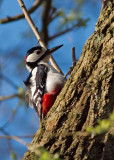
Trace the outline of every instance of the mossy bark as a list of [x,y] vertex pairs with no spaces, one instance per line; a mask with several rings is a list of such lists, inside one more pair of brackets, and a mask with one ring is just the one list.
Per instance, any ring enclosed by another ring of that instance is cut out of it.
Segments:
[[[114,140],[113,136],[114,134],[114,130],[113,126],[107,133],[100,134],[93,137],[88,135],[86,132],[86,126],[95,126],[98,120],[107,118],[112,113],[114,106],[114,37],[114,3],[110,0],[108,4],[104,5],[102,9],[97,23],[94,32],[91,36],[87,41],[84,47],[80,58],[78,62],[74,68],[60,95],[58,96],[54,105],[48,114],[43,121],[41,125],[33,139],[32,144],[37,144],[40,146],[44,146],[49,152],[54,153],[58,152],[60,155],[60,157],[66,160],[101,160],[113,160],[114,146]],[[27,151],[24,156],[23,160],[34,160],[34,154],[29,151]]]

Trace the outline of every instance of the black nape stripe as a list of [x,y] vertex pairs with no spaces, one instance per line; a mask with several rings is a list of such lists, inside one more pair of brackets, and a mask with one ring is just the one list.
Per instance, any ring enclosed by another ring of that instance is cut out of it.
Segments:
[[36,46],[38,47],[34,47],[28,50],[26,56],[30,55],[32,53],[36,50],[41,51],[42,47],[40,46]]
[[37,66],[38,61],[34,62],[28,62],[26,63],[29,67],[33,69],[34,68]]

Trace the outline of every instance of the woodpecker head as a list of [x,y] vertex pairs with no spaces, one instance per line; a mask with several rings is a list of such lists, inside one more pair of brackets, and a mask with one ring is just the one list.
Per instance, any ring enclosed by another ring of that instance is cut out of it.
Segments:
[[27,55],[26,53],[25,63],[28,70],[31,71],[35,66],[36,68],[36,65],[42,62],[44,63],[48,63],[49,61],[49,57],[50,59],[51,54],[64,45],[60,45],[58,46],[57,46],[51,49],[46,49],[40,46],[34,47],[28,50]]

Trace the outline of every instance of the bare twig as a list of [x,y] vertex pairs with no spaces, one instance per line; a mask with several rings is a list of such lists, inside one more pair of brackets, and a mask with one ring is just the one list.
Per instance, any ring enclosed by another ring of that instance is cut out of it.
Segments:
[[[9,139],[6,139],[10,152],[14,151],[13,150],[12,145]],[[5,131],[3,129],[1,130],[0,128],[0,130],[4,135],[8,136],[9,134]]]
[[11,151],[12,149],[9,139],[10,140],[11,139],[16,141],[26,146],[27,147],[30,145],[20,138],[31,138],[35,135],[31,134],[33,135],[28,135],[16,136],[12,136],[7,133],[4,129],[0,129],[0,133],[1,132],[5,135],[3,136],[0,135],[0,139],[6,139],[8,143],[8,145]]
[[[12,17],[8,16],[6,18],[2,19],[0,19],[0,24],[7,23],[19,20],[23,18],[24,18],[24,14],[22,13],[18,15]],[[34,12],[41,4],[44,0],[36,0],[33,5],[28,11],[29,14]]]
[[22,99],[23,97],[21,95],[17,94],[12,94],[14,95],[6,96],[2,96],[0,97],[0,101],[7,100],[12,98],[16,98],[17,97]]
[[[31,28],[33,31],[35,35],[38,40],[39,44],[44,48],[46,49],[46,46],[42,40],[37,27],[35,25],[28,12],[25,6],[23,1],[21,0],[17,0],[21,8],[22,9],[26,19],[27,19],[28,22],[31,27]],[[52,56],[51,57],[51,63],[54,68],[59,72],[61,70],[57,64],[55,62]],[[62,71],[61,72],[62,74]]]
[[68,28],[63,31],[57,33],[50,37],[49,36],[49,41],[54,39],[55,38],[64,34],[72,30],[77,27],[81,26],[83,24],[80,22],[77,23]]
[[28,147],[28,143],[27,143],[20,138],[16,136],[4,135],[6,136],[0,136],[0,139],[11,139],[16,141],[26,146],[27,147]]
[[64,76],[65,78],[71,73],[72,67],[70,67],[70,68],[66,75]]
[[52,5],[52,0],[46,0],[44,3],[43,11],[42,16],[42,27],[41,31],[42,37],[46,45],[47,45],[48,41],[48,21],[50,13],[50,12]]
[[8,83],[15,89],[17,90],[18,88],[18,86],[10,79],[5,75],[1,73],[0,74],[0,78],[3,79]]
[[62,71],[57,64],[53,57],[51,56],[50,60],[51,64],[54,64],[54,66],[52,65],[57,71],[63,75],[64,75]]
[[73,63],[72,61],[72,66],[73,68],[76,64],[76,60],[75,51],[75,47],[72,47],[72,59]]
[[75,47],[73,47],[72,50],[72,68],[71,66],[69,70],[65,76],[65,79],[68,75],[69,74],[71,73],[73,69],[76,64],[77,59],[76,61],[75,51]]
[[16,137],[23,138],[33,138],[34,134],[29,134],[31,135],[22,135]]
[[35,25],[27,10],[25,6],[23,1],[21,0],[17,0],[25,16],[25,17],[29,24],[35,35],[38,40],[39,44],[44,48],[46,48],[45,44],[44,43],[41,39],[41,37],[37,27]]
[[0,133],[1,131],[4,135],[5,136],[0,136],[0,139],[6,139],[8,144],[9,149],[11,153],[14,153],[12,146],[12,142],[11,144],[10,140],[14,140],[24,145],[28,148],[29,147],[31,147],[31,145],[27,143],[22,139],[20,138],[33,138],[34,135],[33,134],[31,135],[26,135],[16,136],[12,136],[7,133],[4,129],[0,129]]
[[48,20],[48,24],[52,22],[53,20],[59,16],[60,16],[60,12],[59,11],[55,13],[53,14],[55,15],[50,15],[49,19]]
[[15,110],[13,110],[11,115],[9,119],[0,127],[0,130],[4,130],[7,126],[8,128],[9,123],[11,122],[14,117],[16,113],[18,108],[20,107],[18,105]]

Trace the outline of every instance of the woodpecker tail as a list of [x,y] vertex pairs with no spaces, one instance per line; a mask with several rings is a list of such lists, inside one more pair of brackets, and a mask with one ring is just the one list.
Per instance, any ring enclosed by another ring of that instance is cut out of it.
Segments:
[[34,103],[34,107],[39,117],[39,120],[41,124],[43,118],[42,109],[42,104],[38,102],[36,105]]

